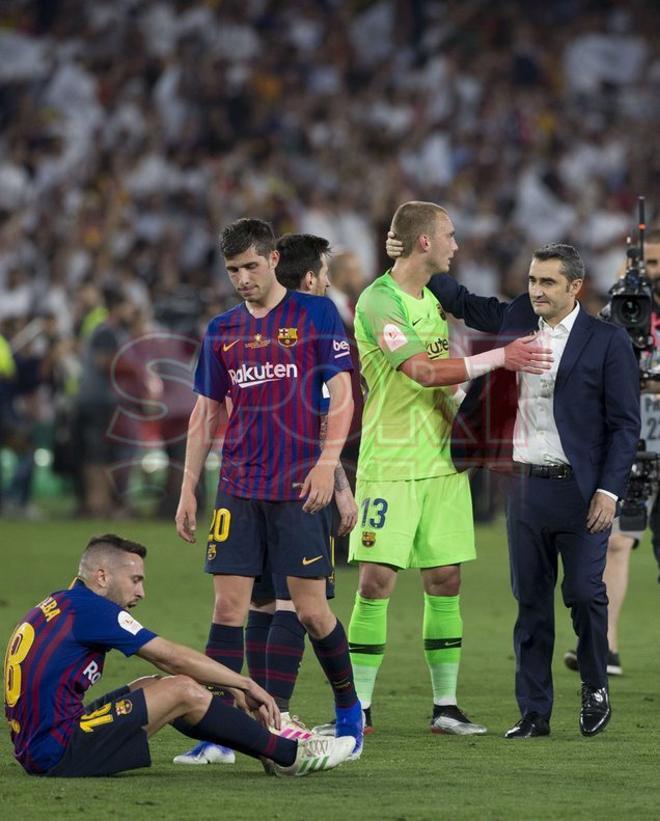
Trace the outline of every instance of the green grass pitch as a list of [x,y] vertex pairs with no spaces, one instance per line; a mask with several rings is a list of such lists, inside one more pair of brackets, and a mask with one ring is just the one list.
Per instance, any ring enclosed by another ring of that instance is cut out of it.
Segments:
[[[13,758],[7,731],[0,734],[0,818],[9,819],[228,819],[239,821],[254,819],[344,819],[408,821],[415,819],[582,819],[657,818],[660,814],[659,730],[660,669],[657,571],[647,541],[632,557],[630,595],[624,611],[621,646],[625,676],[610,683],[614,715],[606,733],[588,740],[578,733],[579,681],[560,661],[563,651],[575,645],[568,614],[558,599],[555,674],[556,696],[551,738],[519,742],[504,741],[500,735],[518,718],[513,693],[513,659],[511,645],[514,605],[509,589],[505,538],[502,523],[478,529],[479,560],[465,567],[462,600],[465,634],[458,703],[475,719],[489,727],[490,734],[477,739],[430,735],[430,687],[421,646],[421,588],[418,573],[402,573],[390,609],[388,649],[375,694],[374,715],[377,732],[367,739],[362,759],[330,773],[292,780],[267,779],[258,762],[240,756],[236,766],[175,767],[171,757],[189,747],[189,740],[168,728],[152,740],[153,768],[110,778],[62,781],[27,777]],[[190,547],[177,540],[172,527],[145,521],[118,526],[103,522],[2,523],[0,529],[0,631],[4,644],[17,620],[47,593],[67,585],[74,573],[81,548],[90,534],[115,529],[150,546],[146,575],[147,597],[135,612],[140,621],[168,638],[204,648],[211,606],[211,583],[202,571],[202,545]],[[308,649],[294,699],[294,711],[312,725],[332,716],[331,696],[312,653]],[[144,662],[110,653],[103,680],[89,693],[92,698],[152,669]],[[336,611],[347,623],[356,583],[356,570],[346,569],[338,572]]]

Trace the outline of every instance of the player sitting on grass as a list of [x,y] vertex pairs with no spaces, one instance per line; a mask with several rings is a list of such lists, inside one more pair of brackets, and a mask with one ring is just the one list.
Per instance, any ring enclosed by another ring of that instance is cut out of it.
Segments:
[[[66,777],[101,776],[151,765],[148,738],[168,724],[191,738],[219,743],[250,756],[263,759],[269,773],[298,776],[336,767],[352,754],[355,742],[353,736],[328,740],[315,737],[299,742],[270,733],[267,726],[279,727],[279,711],[273,699],[254,682],[190,648],[170,642],[143,627],[127,612],[143,598],[145,547],[112,534],[91,538],[81,558],[78,577],[70,589],[52,593],[24,617],[10,638],[5,659],[5,711],[17,760],[29,774]],[[136,654],[170,675],[143,677],[84,706],[84,693],[101,678],[106,654],[110,649],[119,649],[127,656]],[[241,710],[226,705],[206,688],[205,684],[229,688]],[[255,711],[261,723],[241,711]]]

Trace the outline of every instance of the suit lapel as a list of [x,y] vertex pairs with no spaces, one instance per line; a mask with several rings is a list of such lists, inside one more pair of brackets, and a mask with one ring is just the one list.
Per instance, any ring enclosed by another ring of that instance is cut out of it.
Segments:
[[589,316],[581,307],[570,334],[558,369],[555,387],[555,392],[563,386],[579,358],[584,347],[593,333]]

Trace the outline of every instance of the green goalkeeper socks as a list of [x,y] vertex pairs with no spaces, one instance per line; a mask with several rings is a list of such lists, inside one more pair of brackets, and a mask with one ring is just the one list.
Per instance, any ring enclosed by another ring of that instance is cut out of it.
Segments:
[[377,675],[384,656],[387,632],[387,610],[390,599],[365,599],[357,592],[348,632],[349,648],[353,669],[356,692],[364,709],[370,706]]
[[424,650],[431,677],[434,704],[439,705],[455,704],[458,672],[461,652],[463,625],[460,610],[460,596],[432,596],[424,593],[424,611],[423,628]]

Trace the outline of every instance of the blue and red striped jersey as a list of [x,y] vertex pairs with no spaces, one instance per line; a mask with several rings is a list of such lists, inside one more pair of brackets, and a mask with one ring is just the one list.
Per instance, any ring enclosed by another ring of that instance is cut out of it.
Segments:
[[224,440],[220,476],[221,490],[238,497],[276,501],[297,500],[305,477],[320,455],[319,434],[320,414],[328,410],[322,408],[322,386],[338,373],[353,369],[348,341],[337,309],[328,298],[288,290],[281,302],[262,318],[254,318],[243,303],[213,319],[204,338],[195,377],[195,391],[219,402],[230,396],[232,409]]
[[78,580],[71,589],[53,593],[32,609],[16,628],[10,639],[5,660],[5,709],[16,758],[29,773],[45,773],[60,760],[77,723],[85,713],[83,699],[87,690],[101,678],[106,652],[116,648],[129,657],[157,635],[143,627],[125,610],[113,602],[94,593]]

